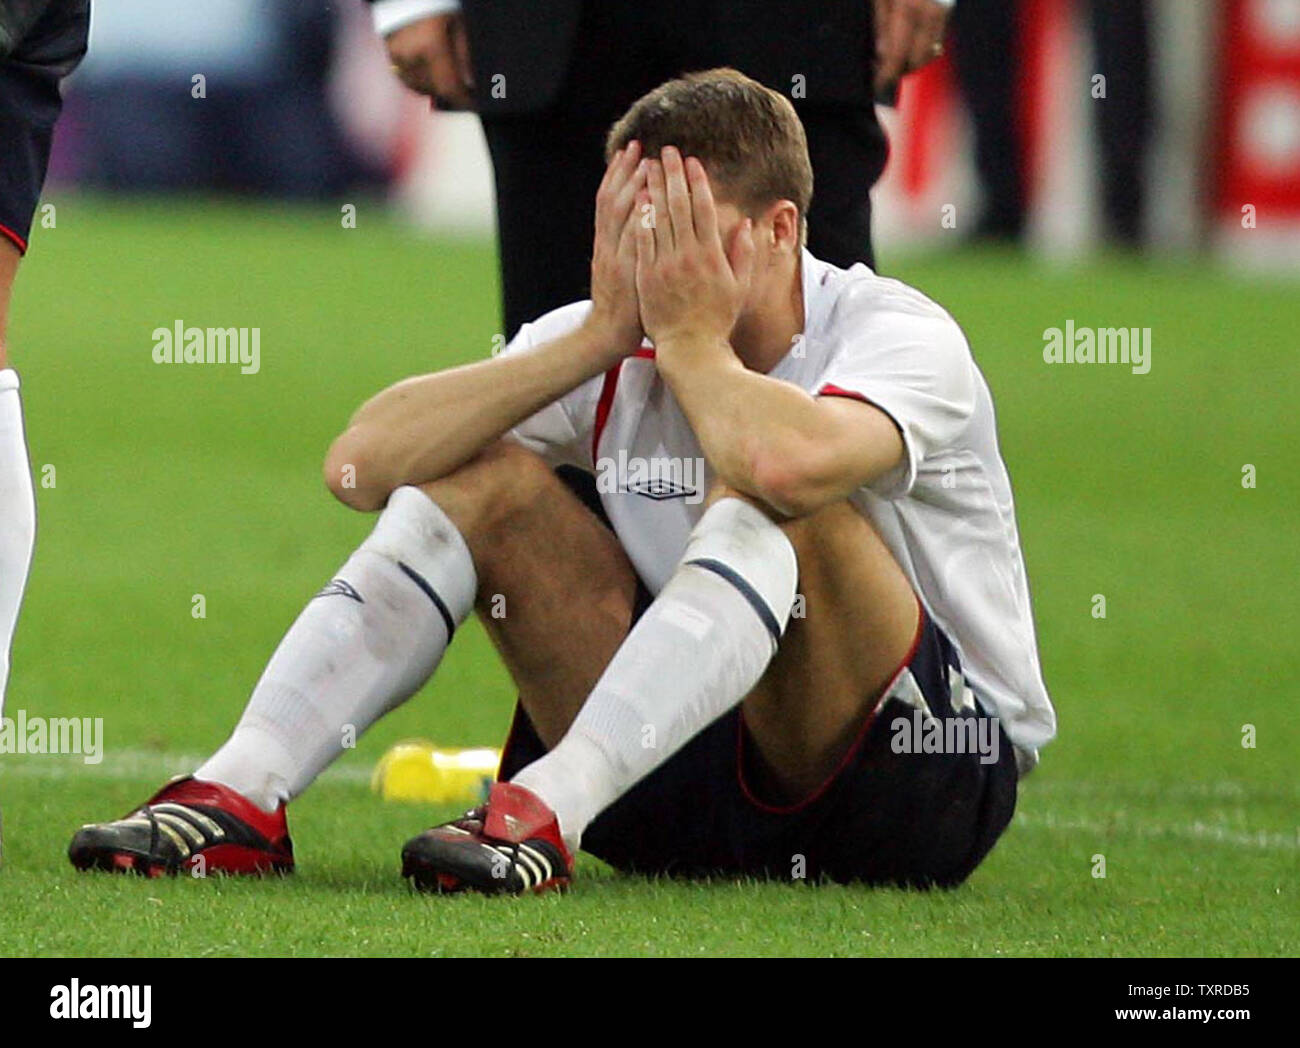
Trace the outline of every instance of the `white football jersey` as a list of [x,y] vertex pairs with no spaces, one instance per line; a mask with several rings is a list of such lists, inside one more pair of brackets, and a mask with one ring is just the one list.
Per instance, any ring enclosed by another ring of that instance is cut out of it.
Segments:
[[[999,451],[992,398],[959,326],[948,313],[917,290],[859,264],[845,271],[804,252],[802,258],[805,322],[803,335],[768,374],[817,395],[851,396],[870,402],[893,418],[902,435],[906,453],[899,467],[850,496],[854,505],[872,521],[933,618],[956,646],[966,678],[989,713],[999,718],[1025,770],[1036,762],[1038,749],[1055,735],[1055,715],[1042,677],[1010,482]],[[595,473],[602,503],[630,560],[648,588],[656,594],[676,569],[712,478],[686,416],[658,373],[648,344],[605,375],[591,379],[519,425],[510,435],[554,465],[565,463]],[[505,352],[517,352],[568,334],[582,323],[592,304],[586,300],[557,309],[522,327]]]

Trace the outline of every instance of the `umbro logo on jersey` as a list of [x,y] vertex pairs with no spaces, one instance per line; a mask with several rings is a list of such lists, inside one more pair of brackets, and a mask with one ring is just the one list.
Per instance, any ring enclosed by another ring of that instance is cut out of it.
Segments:
[[357,590],[345,580],[336,578],[332,580],[316,594],[313,599],[333,595],[343,596],[364,604],[364,600]]
[[665,478],[660,478],[646,481],[629,483],[628,491],[657,501],[678,498],[684,498],[696,495],[696,489]]
[[697,504],[703,501],[707,483],[703,458],[685,458],[670,456],[656,456],[646,457],[630,455],[621,448],[615,457],[602,457],[596,461],[596,488],[600,494],[631,493],[657,501],[683,499],[690,504]]

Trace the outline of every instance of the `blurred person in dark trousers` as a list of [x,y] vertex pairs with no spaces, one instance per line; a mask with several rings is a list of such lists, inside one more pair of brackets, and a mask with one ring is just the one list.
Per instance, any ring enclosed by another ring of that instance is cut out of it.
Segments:
[[608,128],[636,97],[684,71],[731,65],[791,98],[806,130],[817,190],[808,217],[810,250],[835,265],[872,264],[870,190],[884,168],[888,147],[873,106],[877,97],[891,97],[900,78],[940,54],[951,0],[812,0],[797,4],[774,0],[702,0],[692,3],[629,3],[588,0],[378,0],[373,5],[376,29],[384,35],[395,72],[409,88],[434,97],[442,108],[478,110],[494,167],[506,331],[510,331],[561,304],[587,296],[593,199],[604,170],[603,145]]
[[[976,170],[984,198],[984,212],[975,233],[977,239],[1016,241],[1023,235],[1026,210],[1026,183],[1018,124],[1015,69],[1024,10],[1017,0],[958,0],[952,19],[954,63],[960,88],[974,127]],[[1087,0],[1087,11],[1095,65],[1079,89],[1091,91],[1093,74],[1104,76],[1104,98],[1091,94],[1096,110],[1104,227],[1109,240],[1131,246],[1140,242],[1144,197],[1144,167],[1152,124],[1150,0]]]

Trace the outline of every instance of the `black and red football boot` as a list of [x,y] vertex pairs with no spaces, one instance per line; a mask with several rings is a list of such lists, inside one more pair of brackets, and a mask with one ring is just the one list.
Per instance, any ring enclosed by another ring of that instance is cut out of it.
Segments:
[[295,863],[283,806],[269,815],[232,788],[183,776],[170,782],[139,809],[119,820],[83,826],[73,837],[67,854],[76,869],[133,872],[150,877],[190,872],[205,876],[212,873],[240,875],[292,872]]
[[402,874],[419,890],[443,893],[471,891],[489,894],[518,894],[566,889],[572,879],[574,862],[563,840],[555,813],[531,791],[512,783],[498,782],[493,785],[486,803],[461,818],[430,829],[409,841],[402,850]]

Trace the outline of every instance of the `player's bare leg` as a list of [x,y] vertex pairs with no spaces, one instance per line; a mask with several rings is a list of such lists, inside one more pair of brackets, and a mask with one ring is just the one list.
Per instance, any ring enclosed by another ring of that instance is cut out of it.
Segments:
[[[711,503],[693,529],[677,569],[619,645],[559,742],[505,783],[494,786],[485,809],[456,822],[432,829],[409,842],[403,852],[403,870],[420,888],[516,892],[566,884],[582,831],[596,816],[750,692],[772,658],[795,598],[796,558],[790,542],[762,509],[729,493]],[[553,643],[546,654],[557,659],[564,655]]]
[[[909,582],[869,522],[846,501],[780,526],[795,548],[799,564],[800,615],[791,619],[765,676],[743,701],[746,724],[763,760],[758,787],[772,803],[787,803],[807,795],[832,773],[908,652],[918,627],[919,605]],[[584,640],[593,619],[579,612],[572,636],[559,636],[548,618],[487,620],[500,651],[527,650],[527,658],[507,661],[538,734],[550,749],[567,729],[591,686],[573,703],[573,688],[598,678],[627,632],[616,633],[617,622],[630,616],[630,596],[587,644]],[[515,533],[517,545],[498,565],[502,586],[532,593],[555,564],[540,537],[550,534],[543,515],[533,536],[522,526]],[[627,563],[613,536],[578,505],[581,525],[593,526],[613,543],[615,559]],[[561,615],[574,600],[568,587],[556,590]],[[577,583],[590,587],[591,579],[575,561]],[[569,685],[559,692],[548,686],[559,677]],[[711,503],[725,492],[713,492]]]
[[800,571],[801,613],[791,619],[776,654],[761,681],[743,702],[744,719],[765,767],[756,768],[761,780],[753,785],[770,803],[787,804],[806,797],[833,773],[908,652],[918,629],[919,607],[910,583],[869,522],[846,501],[781,526],[796,549]]
[[[530,453],[516,448],[506,453],[519,463],[514,470],[500,470],[497,454],[425,488],[462,528],[479,567],[479,614],[507,664],[533,725],[549,749],[559,741],[627,633],[636,579],[617,539]],[[910,584],[873,527],[845,501],[809,517],[781,524],[798,557],[802,611],[791,619],[768,670],[744,702],[745,720],[774,782],[765,783],[775,803],[805,795],[832,772],[907,653],[918,627],[918,604]],[[490,601],[495,594],[505,595],[505,616],[493,618]],[[511,498],[489,486],[504,483],[529,495]],[[720,488],[711,495],[711,503],[727,492]]]
[[[513,877],[518,847],[547,835],[535,829],[533,838],[511,835],[508,826],[530,821],[554,831],[553,809],[571,851],[585,823],[717,716],[743,700],[767,775],[757,787],[776,804],[803,797],[829,776],[859,733],[916,637],[920,609],[909,583],[875,532],[846,501],[780,527],[738,493],[719,489],[696,530],[677,574],[613,655],[575,718],[570,700],[558,704],[517,659],[512,667],[521,690],[531,695],[529,717],[546,721],[548,754],[496,789],[485,814],[425,833],[408,844],[403,866],[421,887],[497,889],[484,875],[485,855],[500,847],[501,873]],[[585,645],[576,652],[540,619],[528,632],[529,662],[553,678],[558,661],[570,664],[571,685],[590,677],[609,640],[608,632],[598,652]],[[546,546],[528,538],[529,526],[521,519],[514,535],[521,543],[478,558],[483,571],[496,558],[499,583],[530,591],[530,576],[547,568]],[[805,557],[806,616],[793,621],[773,658],[773,646],[793,595],[794,556]],[[525,642],[506,618],[493,634],[503,651]],[[493,828],[491,821],[498,805],[511,814]],[[611,626],[631,610],[621,606]],[[791,590],[782,605],[781,589],[787,582]],[[789,575],[779,566],[788,554]]]
[[521,701],[542,740],[551,747],[561,738],[629,630],[637,582],[634,570],[613,533],[592,514],[540,458],[518,445],[503,441],[452,475],[421,487],[457,525],[471,550],[478,574],[477,612],[519,689]]
[[[421,488],[456,524],[471,551],[478,576],[477,611],[520,690],[520,701],[541,738],[550,746],[559,742],[628,634],[637,586],[635,573],[613,534],[588,510],[539,457],[517,445],[502,441],[456,472]],[[537,891],[566,886],[572,874],[574,844],[563,840],[556,814],[532,792],[509,782],[494,785],[486,806],[410,840],[402,852],[402,874],[421,890],[506,892]]]

